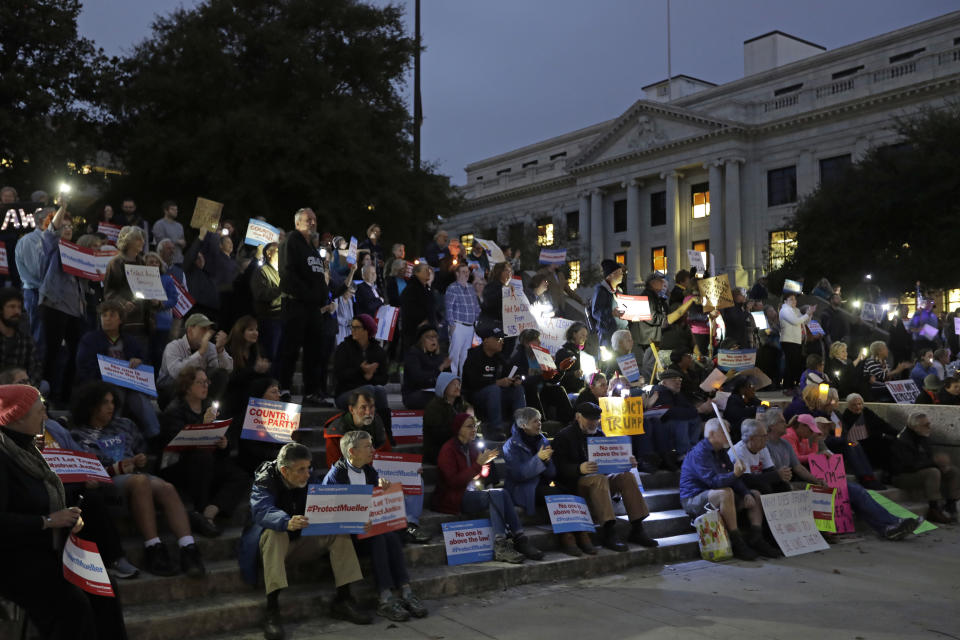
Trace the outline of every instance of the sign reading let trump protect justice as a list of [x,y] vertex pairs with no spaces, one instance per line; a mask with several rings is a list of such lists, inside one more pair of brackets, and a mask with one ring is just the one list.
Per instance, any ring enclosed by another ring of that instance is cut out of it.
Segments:
[[642,435],[644,431],[643,422],[643,399],[639,397],[604,397],[599,399],[602,412],[601,421],[601,427],[606,436]]

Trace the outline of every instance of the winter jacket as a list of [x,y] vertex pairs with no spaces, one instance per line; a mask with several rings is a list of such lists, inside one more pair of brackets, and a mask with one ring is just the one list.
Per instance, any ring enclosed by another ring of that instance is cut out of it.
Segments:
[[[439,472],[432,504],[433,510],[441,513],[460,514],[463,495],[472,479],[483,471],[483,467],[477,461],[480,451],[472,442],[464,446],[457,437],[453,435],[440,449],[437,463]],[[469,455],[469,464],[466,460]]]
[[[108,356],[111,345],[110,340],[102,328],[84,334],[79,341],[76,356],[76,379],[85,381],[102,379],[99,367],[98,354]],[[123,359],[128,360],[136,358],[143,361],[145,357],[142,346],[137,339],[121,331],[120,335],[123,345]]]
[[906,426],[898,435],[894,442],[891,452],[891,472],[895,475],[915,472],[936,466],[933,460],[933,454],[929,447],[929,438],[921,436]]
[[512,436],[503,444],[503,455],[506,465],[505,490],[510,493],[515,505],[523,507],[529,515],[536,511],[536,487],[542,481],[548,482],[556,478],[556,468],[552,459],[545,463],[536,455],[538,451],[550,443],[542,433],[539,437],[539,443],[536,450],[531,449],[522,437],[523,431],[515,423],[512,428]]
[[425,407],[423,418],[423,462],[430,464],[436,464],[440,449],[449,438],[454,417],[463,410],[464,402],[459,396],[451,406],[443,397],[433,397]]
[[779,311],[779,315],[781,326],[781,342],[797,344],[801,344],[803,333],[803,327],[810,319],[809,314],[801,314],[799,310],[784,303]]
[[[347,485],[351,484],[346,460],[341,458],[329,470],[321,483],[325,485]],[[360,469],[364,472],[365,478],[365,484],[377,486],[379,481],[379,475],[372,465],[366,465]]]
[[668,312],[668,302],[660,294],[647,287],[639,295],[647,297],[651,314],[651,320],[637,322],[637,334],[635,340],[636,344],[645,347],[652,343],[659,345],[661,341],[663,327],[667,320]]
[[424,352],[419,346],[414,345],[407,352],[405,356],[401,391],[405,395],[414,391],[435,387],[440,370],[440,366],[446,358],[442,352],[432,353]]
[[732,464],[725,449],[715,450],[709,440],[703,439],[696,444],[686,455],[682,464],[679,485],[679,494],[681,499],[691,499],[704,491],[731,487],[737,495],[745,496],[750,492],[742,480],[733,473],[733,462]]
[[323,306],[329,302],[329,290],[325,275],[325,264],[317,251],[298,230],[287,234],[279,249],[280,288],[285,298],[290,298],[309,306]]
[[[347,337],[336,349],[334,355],[334,373],[336,381],[335,394],[339,395],[365,385],[384,386],[388,381],[388,372],[387,355],[383,348],[375,341],[370,340],[366,348],[362,348],[358,342],[351,337]],[[380,364],[370,379],[366,379],[360,366],[363,362]]]
[[627,328],[627,322],[613,315],[613,311],[616,307],[616,302],[614,294],[608,282],[602,281],[596,285],[594,295],[590,305],[590,316],[593,328],[599,336],[600,344],[607,347],[611,346],[610,342],[612,334],[617,330]]
[[255,313],[258,319],[273,318],[279,318],[281,310],[281,300],[280,273],[266,261],[263,266],[252,275],[250,283],[251,293],[253,298]]
[[367,282],[363,282],[357,286],[356,291],[355,305],[356,315],[367,314],[376,319],[378,309],[385,304],[382,291],[378,291],[374,294],[374,289]]
[[606,436],[599,427],[595,434],[589,436],[583,433],[578,424],[574,422],[562,429],[553,439],[554,454],[552,460],[556,469],[556,484],[571,494],[578,495],[578,481],[583,474],[580,471],[580,465],[588,460],[587,447],[587,438]]

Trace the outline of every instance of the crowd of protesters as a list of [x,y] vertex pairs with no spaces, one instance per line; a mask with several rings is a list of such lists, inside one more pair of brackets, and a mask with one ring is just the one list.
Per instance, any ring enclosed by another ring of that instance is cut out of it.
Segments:
[[[275,243],[247,245],[243,228],[226,219],[203,235],[184,230],[176,203],[164,202],[160,218],[150,226],[129,197],[118,212],[105,205],[86,228],[76,230],[68,201],[61,196],[16,243],[14,253],[21,286],[0,289],[0,540],[32,551],[16,558],[0,581],[0,595],[21,605],[46,636],[58,637],[123,637],[119,608],[80,593],[64,581],[53,551],[69,530],[97,542],[113,580],[137,577],[102,503],[113,501],[128,510],[144,545],[142,568],[155,575],[206,575],[195,536],[217,537],[234,511],[249,497],[250,512],[238,553],[245,580],[263,580],[267,597],[266,638],[284,637],[278,596],[288,586],[284,559],[328,553],[337,589],[331,615],[364,625],[373,618],[357,604],[352,585],[363,578],[357,555],[370,555],[380,598],[376,613],[396,622],[428,614],[410,584],[401,545],[432,540],[419,523],[424,497],[406,496],[407,528],[353,543],[348,536],[304,536],[306,488],[309,483],[389,485],[372,466],[373,454],[395,445],[387,385],[398,382],[403,408],[423,411],[423,457],[439,469],[431,509],[448,514],[490,513],[496,560],[515,563],[544,556],[526,534],[516,507],[533,516],[550,494],[571,493],[585,498],[602,547],[621,553],[631,544],[658,546],[643,526],[649,513],[636,472],[679,471],[681,506],[693,518],[712,505],[720,511],[738,559],[781,556],[765,529],[760,495],[789,489],[794,478],[819,485],[806,466],[810,455],[841,455],[857,483],[850,482],[851,505],[882,537],[899,541],[918,523],[890,515],[865,491],[889,484],[925,493],[931,522],[955,522],[960,476],[948,459],[929,448],[930,418],[919,411],[895,428],[863,404],[891,400],[886,381],[915,380],[919,404],[960,404],[960,362],[951,318],[937,318],[928,299],[911,318],[903,306],[882,327],[890,337],[856,351],[853,316],[845,311],[839,291],[822,281],[813,293],[829,301],[825,309],[798,303],[800,291],[783,291],[779,311],[762,278],[750,291],[734,287],[731,305],[712,305],[697,290],[706,273],[679,271],[670,288],[667,274],[652,272],[636,288],[650,306],[647,319],[627,321],[617,295],[626,293],[626,269],[614,260],[601,260],[602,279],[586,303],[553,263],[525,274],[514,251],[498,261],[479,242],[465,248],[440,229],[419,259],[409,260],[404,243],[385,249],[376,223],[354,247],[344,238],[323,230],[313,209],[299,209]],[[244,410],[254,398],[339,409],[326,426],[326,460],[320,462],[304,444],[273,445],[240,438]],[[604,397],[642,396],[646,433],[632,437],[632,471],[602,475],[587,455],[587,439],[600,437]],[[552,369],[537,359],[542,333],[533,328],[506,336],[501,305],[519,286],[538,315],[568,320]],[[112,485],[64,485],[47,467],[34,444],[94,454],[112,478]],[[103,382],[98,356],[155,368],[157,397]],[[100,282],[63,269],[62,242],[115,252]],[[182,428],[226,418],[234,421],[213,450],[164,451]],[[132,292],[124,266],[157,266],[167,299],[146,300]],[[756,350],[754,372],[724,374],[717,385],[706,385],[720,350]],[[85,631],[75,636],[37,613],[51,592]],[[561,534],[557,546],[568,555],[596,554],[595,539],[585,534]],[[765,407],[755,396],[759,379],[792,397],[785,410]],[[159,510],[176,538],[176,550],[167,548],[158,532]],[[631,523],[625,542],[616,531],[618,507]],[[622,358],[633,355],[641,375],[630,377]],[[186,314],[176,309],[184,290],[194,302]],[[551,441],[542,430],[546,421],[560,424]],[[501,479],[493,462],[502,455],[506,471]],[[67,507],[82,490],[83,508]]]

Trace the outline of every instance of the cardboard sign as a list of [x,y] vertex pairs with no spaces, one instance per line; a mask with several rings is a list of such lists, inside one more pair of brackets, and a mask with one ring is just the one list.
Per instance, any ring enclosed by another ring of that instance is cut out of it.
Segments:
[[391,410],[392,431],[395,440],[398,444],[413,443],[419,443],[423,442],[423,416],[424,412],[421,410]]
[[738,372],[738,374],[749,376],[753,380],[755,389],[758,391],[772,384],[772,380],[760,369],[756,367]]
[[400,485],[393,485],[385,490],[379,487],[373,489],[369,510],[369,520],[370,528],[367,532],[357,535],[358,540],[393,531],[406,529],[407,524],[405,503]]
[[837,489],[834,505],[834,517],[838,533],[849,533],[854,531],[853,513],[849,499],[849,492],[846,479],[846,474],[842,456],[838,454],[833,456],[817,455],[810,455],[807,460],[810,471],[813,476],[824,480],[828,486]]
[[308,526],[302,530],[302,535],[362,534],[365,530],[372,497],[373,485],[329,485],[309,484],[304,515],[310,520]]
[[[913,512],[893,501],[887,498],[875,490],[867,490],[869,494],[877,503],[894,516],[900,518],[911,518],[918,517]],[[937,529],[938,527],[925,519],[912,533],[916,535]]]
[[754,367],[756,363],[757,349],[737,349],[733,350],[727,349],[720,349],[717,353],[717,367],[723,371],[728,371],[733,370],[740,371],[750,369]]
[[472,520],[445,523],[441,525],[448,565],[452,566],[476,562],[483,562],[492,560],[494,555],[494,538],[491,524],[489,519]]
[[632,468],[630,459],[632,455],[632,446],[630,437],[626,436],[593,437],[587,438],[587,460],[598,463],[598,473],[605,474],[612,474],[624,472]]
[[124,268],[128,285],[136,298],[150,300],[167,301],[167,296],[160,278],[159,268],[154,266],[125,264]]
[[886,387],[897,404],[908,404],[913,405],[920,392],[915,382],[911,379],[904,379],[906,380],[889,381],[885,383]]
[[95,455],[90,453],[47,447],[41,452],[48,465],[58,476],[64,484],[94,481],[112,484],[112,480],[108,473]]
[[691,267],[701,274],[707,271],[706,261],[708,255],[704,252],[688,249],[687,254]]
[[67,581],[85,591],[94,595],[108,597],[115,597],[110,581],[96,543],[81,539],[71,534],[66,542],[62,556],[64,577]]
[[811,492],[811,499],[814,521],[818,530],[823,532],[836,533],[836,525],[834,516],[835,506],[836,488],[822,487],[815,485],[807,484],[805,489]]
[[645,296],[619,295],[615,296],[618,308],[623,312],[621,319],[629,321],[650,321],[652,317],[648,298]]
[[924,337],[930,340],[936,340],[939,334],[938,329],[928,324],[924,324],[922,328],[920,329],[919,334]]
[[721,275],[699,280],[699,289],[704,299],[703,304],[704,308],[704,312],[708,313],[715,309],[722,309],[734,306],[733,298],[728,276],[726,273]]
[[794,293],[798,294],[802,293],[802,283],[794,280],[788,279],[784,279],[783,292],[786,293]]
[[542,347],[531,345],[531,349],[536,360],[542,370],[556,370],[557,366],[556,363],[548,350]]
[[628,353],[617,357],[617,362],[619,366],[621,374],[630,382],[638,382],[640,379],[640,373],[638,364],[635,355],[632,353]]
[[402,488],[405,495],[423,495],[423,484],[421,471],[422,465],[422,455],[384,452],[377,452],[374,456],[373,466],[381,477]]
[[491,240],[486,240],[478,238],[474,238],[474,243],[476,243],[483,247],[487,254],[491,267],[498,263],[506,261],[505,255],[495,242]]
[[727,377],[721,369],[713,369],[700,385],[701,389],[709,393],[711,391],[720,389],[724,382],[726,381]]
[[639,397],[604,397],[599,399],[602,413],[601,420],[601,428],[607,436],[619,436],[640,435],[644,434],[643,417],[643,399]]
[[264,221],[251,218],[248,222],[247,230],[244,243],[253,246],[261,246],[279,241],[280,234],[279,229]]
[[301,405],[257,398],[251,398],[246,410],[241,435],[241,439],[283,444],[292,442],[292,432],[299,428],[301,409]]
[[539,261],[540,264],[554,264],[561,265],[565,263],[567,251],[565,248],[561,249],[548,249],[544,248],[540,250]]
[[106,238],[105,243],[110,244],[115,246],[122,227],[104,222],[99,222],[97,229],[97,233],[104,235]]
[[517,336],[524,330],[537,328],[538,324],[531,311],[528,300],[522,290],[518,293],[511,287],[504,287],[505,293],[502,298],[501,308],[502,312],[503,330],[505,336]]
[[767,330],[769,327],[765,313],[762,311],[754,311],[750,313],[758,330]]
[[110,261],[117,253],[116,249],[110,250],[95,250],[86,248],[60,239],[59,246],[62,268],[64,272],[74,276],[94,281],[102,281]]
[[202,239],[209,230],[211,232],[216,231],[222,212],[223,204],[218,202],[199,197],[198,196],[191,220],[190,227],[201,230],[200,236]]
[[825,332],[819,323],[819,322],[812,320],[808,322],[807,326],[812,336],[824,336]]
[[763,511],[775,540],[786,557],[791,557],[811,552],[829,549],[829,545],[820,534],[814,522],[811,498],[813,493],[806,491],[790,491],[761,496]]
[[381,305],[376,312],[377,328],[374,339],[386,341],[392,341],[395,336],[397,324],[399,316],[399,308],[387,305]]
[[128,361],[121,360],[98,354],[97,357],[102,380],[115,385],[152,396],[157,398],[157,393],[154,375],[154,368],[148,365],[141,365],[134,369],[130,368]]
[[177,289],[178,293],[177,303],[172,310],[173,315],[177,318],[183,318],[194,305],[195,301],[189,293],[184,285],[174,277],[172,279]]
[[6,248],[4,242],[0,242],[0,274],[5,275],[9,275],[9,266],[7,253]]
[[219,441],[226,433],[233,419],[225,419],[203,424],[187,425],[164,447],[164,451],[179,451],[191,449],[211,449],[216,447]]
[[587,505],[583,497],[571,495],[547,495],[545,499],[550,520],[554,533],[577,532],[581,531],[594,532],[595,528]]

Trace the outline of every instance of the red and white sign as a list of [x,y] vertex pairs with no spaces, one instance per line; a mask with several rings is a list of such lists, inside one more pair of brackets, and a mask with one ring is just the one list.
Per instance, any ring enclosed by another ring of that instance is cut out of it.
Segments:
[[205,424],[187,425],[167,444],[164,450],[169,451],[179,451],[191,449],[208,449],[215,448],[218,442],[225,434],[233,419],[227,419]]
[[98,223],[97,232],[107,237],[105,243],[112,245],[115,245],[122,227],[103,222]]
[[6,248],[4,242],[0,242],[0,274],[5,275],[9,275],[9,266],[7,253]]
[[531,345],[532,352],[536,359],[542,370],[557,370],[557,365],[547,349],[537,346]]
[[409,495],[420,495],[424,492],[421,472],[422,468],[422,456],[417,454],[383,453],[378,451],[374,457],[374,467],[381,477],[396,485],[402,485],[404,494]]
[[85,591],[94,595],[109,597],[115,597],[111,584],[102,559],[95,543],[78,538],[71,534],[64,547],[63,558],[63,572],[66,580]]
[[178,318],[183,318],[193,306],[195,301],[189,293],[184,285],[177,280],[174,276],[172,279],[178,291],[178,297],[176,305],[172,310],[173,315]]
[[404,277],[408,279],[413,276],[413,271],[415,263],[407,261],[406,264],[405,273]]
[[377,323],[377,330],[374,337],[378,340],[392,341],[394,338],[399,315],[399,308],[387,305],[382,305],[377,311],[376,317]]
[[424,412],[421,410],[391,410],[391,416],[392,432],[396,443],[419,443],[423,442],[423,416]]
[[116,249],[110,250],[95,250],[82,247],[60,239],[59,246],[62,268],[65,273],[93,281],[102,281],[110,261],[117,253]]
[[621,319],[629,321],[648,321],[652,319],[649,302],[647,296],[616,295],[616,300],[618,308],[623,312]]
[[60,478],[63,483],[76,483],[85,482],[90,480],[112,484],[112,480],[103,466],[95,455],[84,452],[60,449],[47,447],[43,450],[42,454],[48,465]]
[[393,531],[406,529],[406,513],[403,492],[400,485],[392,484],[387,490],[376,487],[373,491],[369,509],[369,517],[370,529],[365,533],[357,535],[358,540]]

